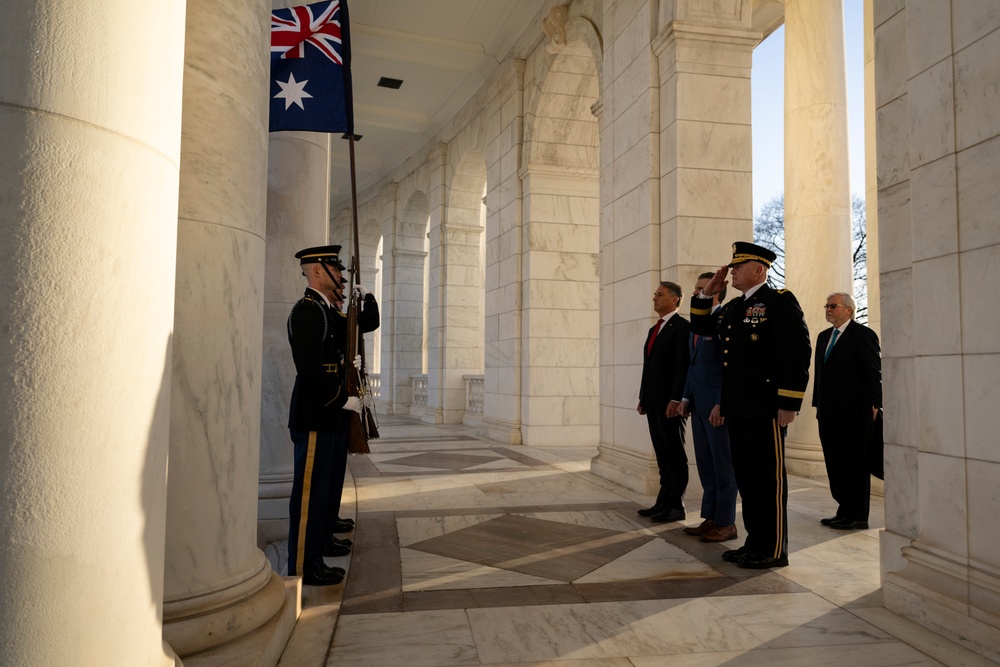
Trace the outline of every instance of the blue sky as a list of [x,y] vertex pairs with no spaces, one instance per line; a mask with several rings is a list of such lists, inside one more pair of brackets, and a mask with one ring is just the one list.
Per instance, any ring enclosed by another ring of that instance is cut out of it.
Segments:
[[[762,205],[784,190],[784,163],[783,149],[784,101],[784,26],[770,36],[755,49],[753,57],[752,82],[753,164],[753,207],[755,218]],[[844,0],[848,119],[851,192],[864,198],[864,117],[863,102],[864,80],[863,45],[863,0]]]

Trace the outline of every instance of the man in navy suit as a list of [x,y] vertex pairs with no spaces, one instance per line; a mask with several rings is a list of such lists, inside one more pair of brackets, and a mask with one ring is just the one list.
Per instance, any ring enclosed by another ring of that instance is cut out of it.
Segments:
[[[721,412],[721,400],[723,357],[721,340],[718,335],[704,336],[692,332],[689,337],[690,363],[684,392],[682,413],[691,415],[691,427],[698,473],[703,489],[701,509],[702,524],[684,528],[683,533],[699,537],[702,542],[721,542],[735,539],[738,535],[735,523],[737,487],[733,466],[728,430]],[[715,273],[705,272],[698,277],[692,294],[699,295]],[[713,296],[712,309],[717,310],[725,299],[726,288]]]
[[814,387],[812,405],[817,408],[819,431],[832,496],[838,504],[835,516],[820,520],[824,525],[843,530],[867,529],[870,505],[870,474],[865,450],[882,402],[880,350],[878,336],[870,329],[854,321],[855,303],[850,294],[834,293],[828,297],[825,306],[826,320],[833,326],[818,334],[814,364]]
[[680,286],[672,282],[661,282],[653,294],[653,307],[659,318],[647,335],[643,350],[643,367],[637,412],[646,417],[660,476],[660,489],[653,507],[638,510],[639,516],[646,516],[655,522],[672,522],[685,520],[686,515],[682,499],[688,483],[688,463],[684,448],[684,418],[681,412],[681,402],[689,361],[688,338],[689,322],[678,314],[677,310],[682,294]]

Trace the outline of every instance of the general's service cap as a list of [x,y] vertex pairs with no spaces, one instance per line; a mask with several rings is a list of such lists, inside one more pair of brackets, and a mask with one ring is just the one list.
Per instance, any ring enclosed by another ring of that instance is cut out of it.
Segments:
[[769,268],[776,258],[776,254],[772,251],[764,247],[752,243],[739,241],[732,244],[733,255],[732,259],[728,266],[732,267],[750,261],[760,262]]

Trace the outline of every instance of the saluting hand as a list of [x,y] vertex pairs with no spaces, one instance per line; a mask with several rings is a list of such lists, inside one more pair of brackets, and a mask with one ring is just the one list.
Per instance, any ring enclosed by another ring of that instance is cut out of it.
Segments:
[[702,290],[702,294],[706,296],[713,296],[723,290],[728,285],[728,281],[726,280],[729,270],[728,265],[723,265],[715,274],[709,282]]

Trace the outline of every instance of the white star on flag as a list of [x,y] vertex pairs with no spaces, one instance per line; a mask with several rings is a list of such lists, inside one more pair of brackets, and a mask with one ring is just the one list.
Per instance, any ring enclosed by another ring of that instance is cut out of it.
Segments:
[[304,110],[303,99],[314,97],[305,91],[304,87],[309,81],[295,82],[294,75],[290,73],[288,82],[276,81],[282,90],[274,96],[277,99],[285,99],[285,110],[289,109],[292,104],[295,104]]

